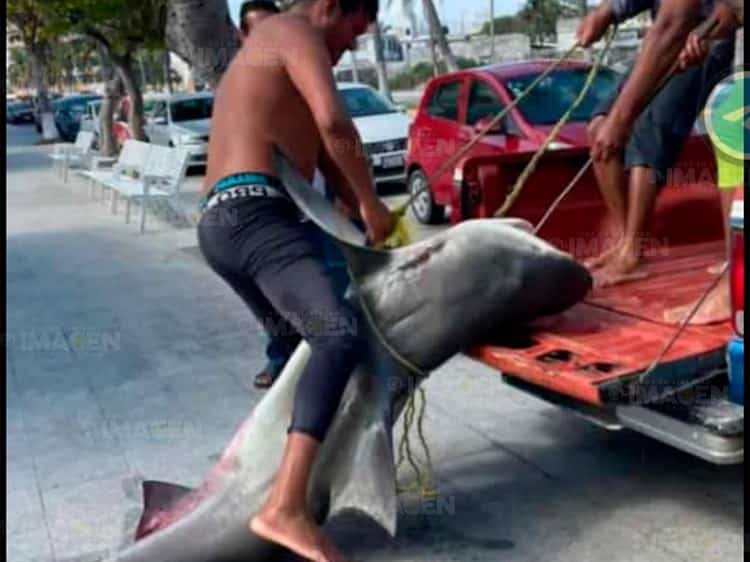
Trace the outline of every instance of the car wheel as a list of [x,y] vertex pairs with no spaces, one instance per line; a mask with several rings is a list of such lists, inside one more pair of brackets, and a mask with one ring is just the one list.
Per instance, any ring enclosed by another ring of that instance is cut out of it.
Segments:
[[410,174],[408,181],[408,190],[410,197],[415,197],[411,204],[411,209],[418,221],[423,224],[438,224],[444,221],[445,215],[445,208],[434,201],[432,192],[428,185],[428,180],[423,170],[417,169]]

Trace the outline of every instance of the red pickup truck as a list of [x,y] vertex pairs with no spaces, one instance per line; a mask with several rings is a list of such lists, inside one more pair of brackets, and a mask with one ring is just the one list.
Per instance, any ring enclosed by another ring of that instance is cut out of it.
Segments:
[[[708,270],[725,259],[726,249],[719,197],[715,182],[715,161],[708,140],[697,135],[689,140],[661,195],[650,228],[646,265],[650,275],[646,279],[592,292],[584,302],[560,316],[542,321],[526,332],[488,342],[469,351],[470,356],[498,370],[506,382],[536,396],[569,409],[610,430],[630,428],[719,465],[744,461],[744,215],[742,202],[734,206],[732,248],[733,321],[712,326],[689,326],[644,381],[638,381],[660,355],[679,327],[664,322],[664,311],[693,302],[708,288],[715,276]],[[518,111],[513,114],[515,133],[506,125],[478,151],[468,155],[436,183],[426,204],[450,207],[452,221],[493,216],[541,141],[537,133]],[[599,253],[611,237],[612,227],[592,173],[587,173],[540,230],[540,236],[580,259]],[[508,214],[537,223],[589,156],[582,134],[586,123],[576,122],[563,131],[564,145],[546,154]],[[461,73],[458,92],[457,134],[471,126],[465,122],[477,75]],[[412,138],[409,162],[411,175],[423,180],[430,171],[420,167],[417,140]],[[441,84],[451,83],[448,75],[427,88],[419,113],[428,111]],[[419,115],[412,131],[413,137],[419,133]],[[492,86],[491,78],[479,77]],[[496,150],[513,145],[513,150]],[[524,72],[540,70],[527,67]]]

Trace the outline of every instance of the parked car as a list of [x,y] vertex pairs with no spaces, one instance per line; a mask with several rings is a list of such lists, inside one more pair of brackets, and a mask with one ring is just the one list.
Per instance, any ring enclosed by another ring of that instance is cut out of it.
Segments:
[[[426,88],[410,131],[407,160],[408,188],[410,193],[422,191],[411,206],[418,220],[427,224],[444,220],[445,208],[452,205],[454,192],[452,168],[431,184],[430,190],[422,190],[428,180],[448,157],[456,152],[536,79],[549,65],[548,60],[518,63],[500,64],[443,75],[431,81]],[[533,153],[539,148],[551,129],[570,106],[584,83],[590,64],[577,62],[564,64],[546,78],[487,135],[470,150],[468,156],[507,156]],[[587,146],[586,126],[596,105],[617,86],[620,75],[605,67],[599,72],[589,92],[551,147],[555,149]]]
[[25,124],[34,122],[34,113],[32,104],[28,102],[16,101],[17,102],[8,103],[6,107],[6,122],[10,124]]
[[356,83],[339,83],[338,88],[342,98],[360,134],[371,163],[376,184],[391,182],[402,182],[406,180],[405,170],[407,142],[409,127],[411,121],[402,108],[394,105],[369,86]]
[[62,139],[68,142],[74,141],[80,129],[82,119],[87,109],[87,104],[92,101],[101,100],[101,96],[95,95],[73,95],[64,97],[56,102],[54,114],[55,124]]
[[181,146],[187,148],[190,154],[189,166],[205,165],[207,161],[207,152],[210,126],[213,109],[213,94],[208,91],[194,94],[177,94],[161,99],[156,100],[146,123],[146,133],[150,142],[167,146]]
[[103,101],[99,99],[87,103],[85,111],[81,119],[80,126],[80,130],[92,132],[98,137],[99,131],[99,115]]

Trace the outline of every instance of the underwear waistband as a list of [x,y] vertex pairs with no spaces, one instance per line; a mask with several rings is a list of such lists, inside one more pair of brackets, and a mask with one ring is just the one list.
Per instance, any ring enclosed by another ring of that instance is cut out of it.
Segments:
[[290,199],[282,182],[274,176],[261,173],[248,172],[233,174],[220,179],[201,202],[200,207],[203,212],[224,201],[248,197],[266,197]]
[[248,172],[229,175],[223,178],[217,182],[210,192],[209,197],[226,190],[239,186],[243,186],[254,185],[272,187],[279,190],[285,190],[281,180],[274,176],[262,173]]

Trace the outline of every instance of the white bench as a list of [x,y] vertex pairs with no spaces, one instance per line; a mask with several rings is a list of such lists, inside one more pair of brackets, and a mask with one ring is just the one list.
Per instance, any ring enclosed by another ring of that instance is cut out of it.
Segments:
[[[126,203],[125,223],[130,223],[131,205],[134,202],[141,204],[140,233],[144,232],[148,204],[155,200],[176,200],[188,168],[189,152],[182,148],[173,148],[143,143],[148,147],[145,157],[145,163],[135,178],[127,174],[119,160],[115,167],[115,172],[107,177],[98,174],[94,177],[88,176],[112,192],[112,212],[117,213],[118,198],[124,199]],[[143,148],[138,145],[130,149],[130,154],[126,154],[126,160],[136,157]]]
[[111,183],[118,183],[127,184],[127,182],[138,183],[145,170],[149,154],[153,145],[142,141],[126,140],[116,161],[112,167],[102,169],[95,161],[91,170],[79,171],[80,175],[88,179],[90,184],[90,196],[94,198],[94,192],[97,185],[101,187],[103,199],[106,191],[111,190]]
[[76,165],[86,165],[92,168],[101,166],[115,161],[115,158],[105,157],[100,156],[94,153],[93,146],[95,138],[95,133],[88,131],[80,131],[78,134],[74,143],[58,143],[54,145],[52,153],[48,156],[53,160],[53,166],[63,178],[66,183],[68,180],[68,173],[71,166]]

